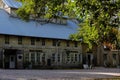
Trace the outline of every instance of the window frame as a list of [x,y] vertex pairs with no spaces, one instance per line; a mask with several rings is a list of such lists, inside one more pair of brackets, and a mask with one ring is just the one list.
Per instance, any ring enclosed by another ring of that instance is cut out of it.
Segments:
[[18,37],[18,44],[21,45],[22,45],[22,40],[23,42],[22,37]]
[[4,36],[5,42],[5,44],[10,44],[10,36],[6,35]]
[[35,45],[35,38],[31,38],[31,45]]

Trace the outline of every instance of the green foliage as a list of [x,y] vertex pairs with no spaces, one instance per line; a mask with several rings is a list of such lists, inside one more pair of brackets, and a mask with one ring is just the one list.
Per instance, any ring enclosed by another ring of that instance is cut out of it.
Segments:
[[56,18],[57,16],[61,17],[62,16],[68,16],[71,18],[76,18],[80,20],[81,20],[81,17],[84,20],[82,24],[80,24],[80,28],[79,28],[77,33],[70,36],[73,40],[79,40],[81,37],[83,40],[83,42],[88,44],[91,49],[91,47],[94,43],[95,44],[106,42],[106,41],[112,43],[117,39],[117,33],[113,31],[115,30],[113,29],[117,29],[119,27],[120,15],[120,0],[17,0],[20,1],[24,4],[23,5],[17,12],[20,17],[25,20],[29,20],[30,16],[31,16],[36,19],[37,18]]
[[80,39],[84,40],[81,42],[86,43],[87,43],[89,47],[89,48],[93,48],[92,47],[93,44],[97,44],[98,38],[99,38],[98,29],[97,31],[96,26],[94,26],[90,27],[89,23],[90,23],[88,19],[81,24],[79,25],[82,27],[79,28],[77,33],[71,35],[70,38],[73,40],[79,41]]
[[75,38],[82,38],[84,43],[87,43],[89,46],[90,49],[91,47],[94,43],[97,44],[105,42],[112,43],[114,43],[117,39],[117,31],[113,31],[116,30],[118,30],[119,24],[119,23],[120,5],[119,7],[120,3],[120,0],[76,0],[76,8],[77,6],[80,12],[77,14],[80,15],[84,20],[84,21],[83,25],[79,25],[81,26],[78,31],[79,32],[70,36],[75,40],[77,39]]

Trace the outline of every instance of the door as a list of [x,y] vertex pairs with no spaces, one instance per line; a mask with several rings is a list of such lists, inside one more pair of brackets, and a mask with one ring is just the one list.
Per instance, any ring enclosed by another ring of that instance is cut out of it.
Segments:
[[47,59],[47,66],[51,66],[51,59]]
[[10,55],[10,59],[9,62],[10,60],[9,64],[9,68],[15,68],[15,56],[14,55]]
[[88,54],[87,56],[88,66],[92,65],[93,63],[93,54]]

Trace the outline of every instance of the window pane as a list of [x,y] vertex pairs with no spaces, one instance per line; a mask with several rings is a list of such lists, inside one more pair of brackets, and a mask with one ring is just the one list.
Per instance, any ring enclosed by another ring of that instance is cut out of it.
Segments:
[[31,52],[31,61],[34,65],[35,61],[35,53],[33,52]]
[[45,54],[43,54],[42,59],[43,62],[45,62]]
[[103,60],[107,60],[107,54],[104,54],[103,58],[105,59]]
[[33,38],[31,38],[31,45],[35,45],[35,39]]
[[25,57],[25,61],[29,61],[29,53],[25,53],[24,55]]
[[75,47],[78,47],[78,43],[76,42],[74,42]]
[[45,44],[45,39],[42,39],[42,46],[46,45]]
[[55,54],[52,54],[52,61],[55,62]]
[[18,44],[22,44],[22,37],[18,37]]
[[67,41],[66,44],[67,47],[71,46],[69,45],[69,41]]
[[37,52],[37,61],[39,64],[40,60],[40,52]]
[[75,54],[75,61],[77,61],[77,54]]
[[79,54],[79,62],[81,62],[81,54]]
[[67,54],[67,61],[70,61],[70,54]]
[[60,62],[60,54],[58,54],[58,62]]
[[56,46],[56,40],[53,40],[53,46]]
[[116,54],[113,54],[113,59],[116,60]]
[[5,44],[9,44],[9,36],[5,36]]

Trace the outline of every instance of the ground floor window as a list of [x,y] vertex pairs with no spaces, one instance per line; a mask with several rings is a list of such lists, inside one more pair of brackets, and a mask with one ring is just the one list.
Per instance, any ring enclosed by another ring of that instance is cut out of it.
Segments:
[[49,54],[51,53],[47,54],[49,53],[44,53],[37,51],[32,51],[34,50],[30,51],[28,52],[30,53],[25,53],[24,56],[24,61],[30,62],[31,64],[36,65],[46,65],[48,62],[48,58],[51,62],[49,63],[56,64],[55,62],[60,63],[62,60],[63,64],[64,62],[68,64],[73,63],[71,64],[76,64],[81,62],[82,59],[80,58],[82,58],[80,53],[74,53],[62,54],[58,53],[60,54],[53,53]]
[[116,60],[116,54],[114,54],[112,55],[114,60]]
[[40,56],[42,53],[43,52],[35,51],[30,51],[29,53],[25,53],[24,56],[24,61],[29,62],[33,64],[40,64]]
[[40,63],[40,52],[37,52],[36,55],[37,56],[36,60],[39,65]]
[[55,54],[53,52],[52,57],[52,61],[55,62]]
[[24,55],[25,59],[24,57],[25,61],[29,61],[29,53],[25,53]]
[[60,58],[61,58],[59,53],[58,56],[58,62],[60,62]]

